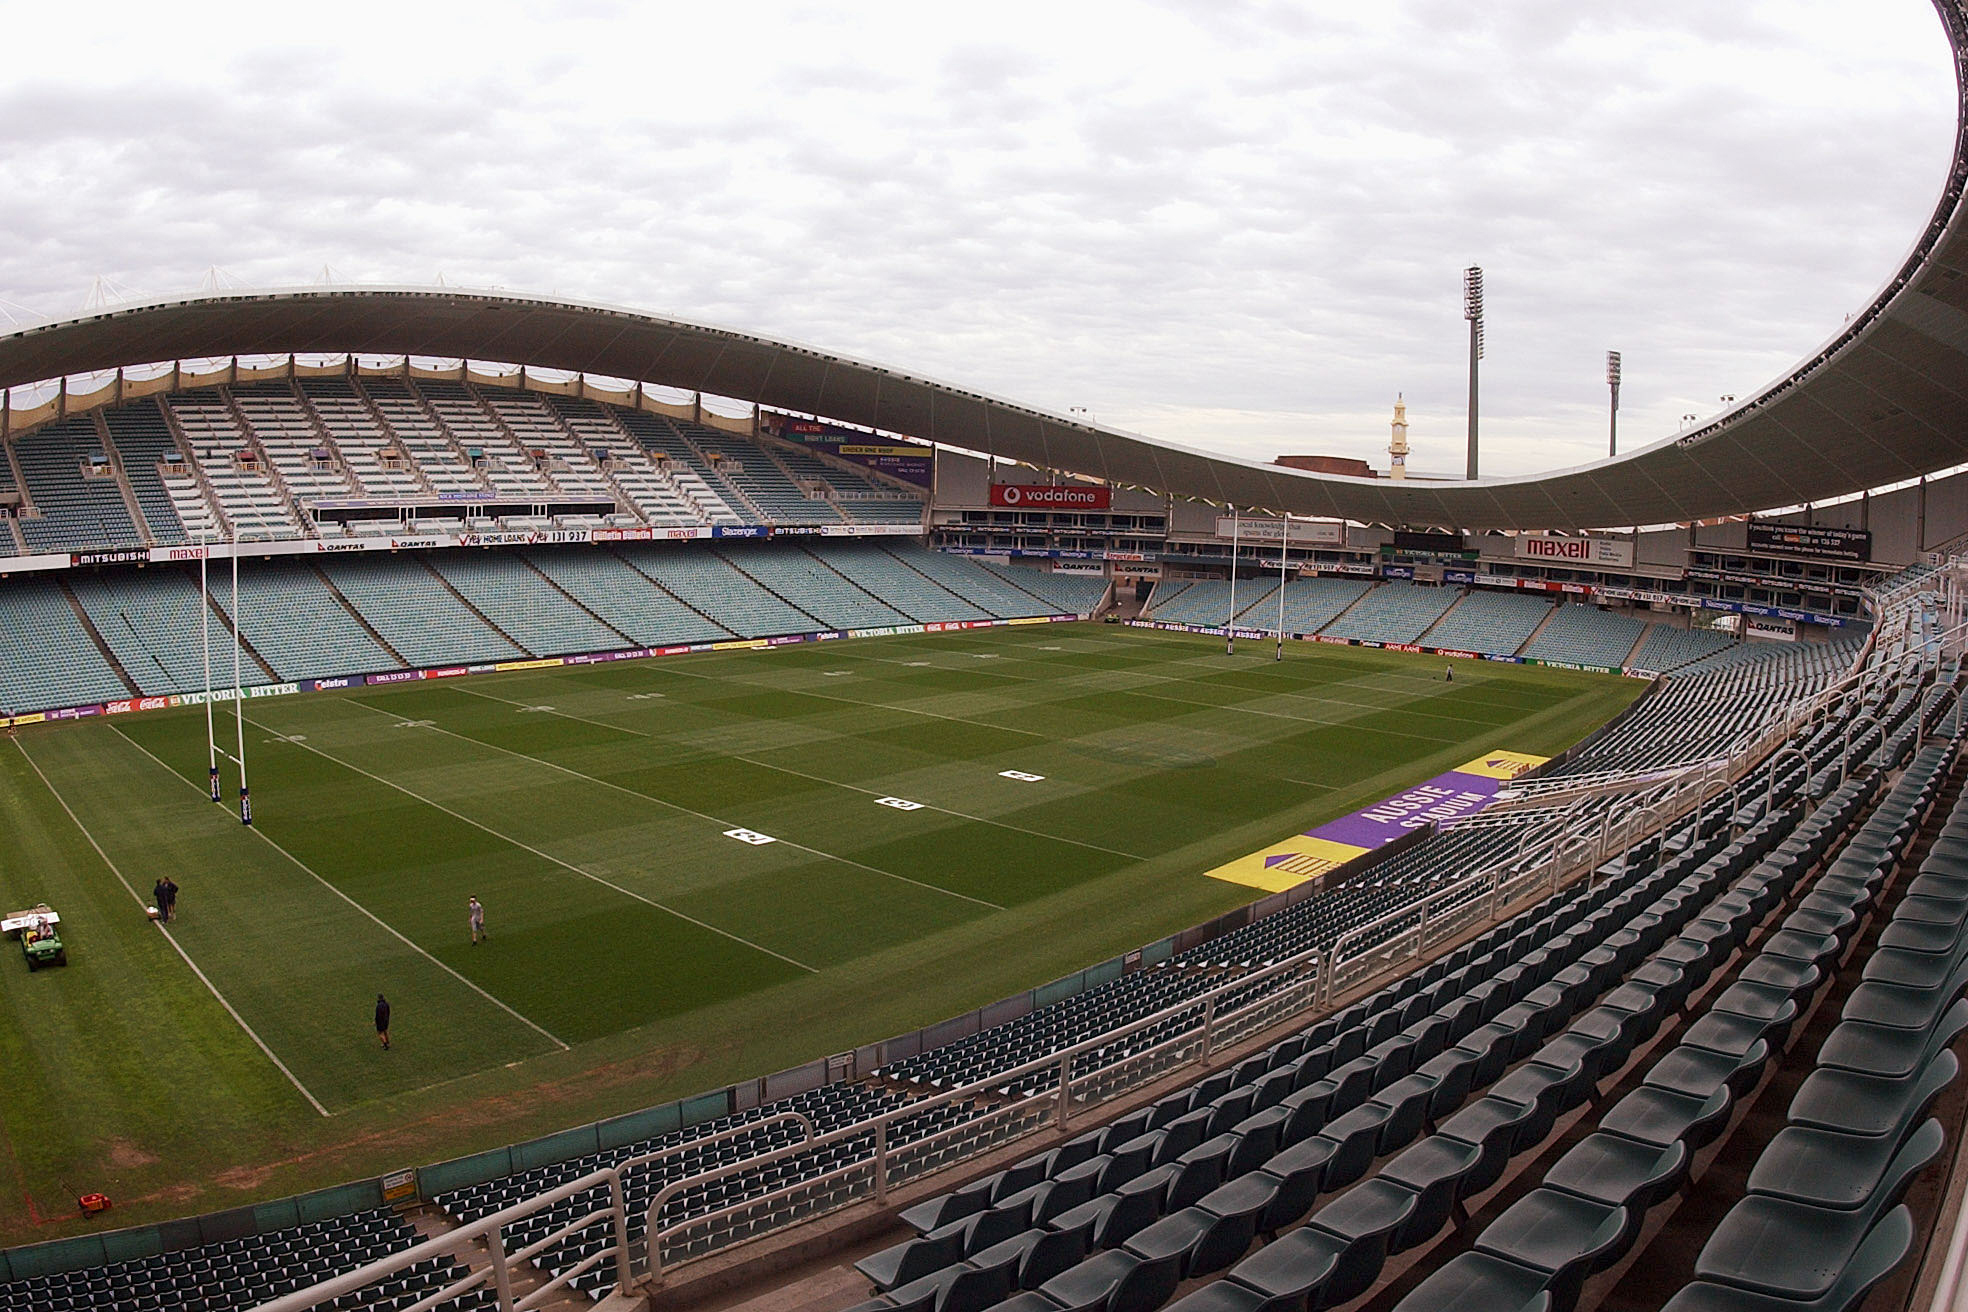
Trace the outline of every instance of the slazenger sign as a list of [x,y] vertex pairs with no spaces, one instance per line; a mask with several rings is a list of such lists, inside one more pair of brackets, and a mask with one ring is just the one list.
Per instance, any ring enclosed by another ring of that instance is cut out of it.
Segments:
[[1570,538],[1535,535],[1521,535],[1514,539],[1514,555],[1520,559],[1566,562],[1630,569],[1634,563],[1633,543],[1609,538]]
[[1104,510],[1111,506],[1111,490],[1105,487],[1076,486],[992,484],[990,488],[990,504],[994,506],[1031,509]]

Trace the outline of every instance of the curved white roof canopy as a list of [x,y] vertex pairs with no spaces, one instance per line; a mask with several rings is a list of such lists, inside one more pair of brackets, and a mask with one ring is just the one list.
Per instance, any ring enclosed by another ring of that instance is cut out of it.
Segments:
[[[1418,527],[1572,530],[1685,521],[1829,500],[1968,462],[1968,238],[1963,229],[1963,185],[1968,182],[1968,100],[1958,115],[1955,158],[1937,210],[1906,260],[1871,305],[1791,375],[1694,432],[1596,464],[1534,476],[1447,482],[1397,482],[1317,474],[1219,456],[1088,424],[887,367],[784,341],[600,305],[460,289],[345,286],[202,295],[143,303],[0,335],[0,387],[159,361],[297,352],[459,358],[536,366],[658,384],[829,417],[1119,484],[1276,512]],[[1968,52],[1968,0],[1935,0],[1953,49],[1959,89]]]

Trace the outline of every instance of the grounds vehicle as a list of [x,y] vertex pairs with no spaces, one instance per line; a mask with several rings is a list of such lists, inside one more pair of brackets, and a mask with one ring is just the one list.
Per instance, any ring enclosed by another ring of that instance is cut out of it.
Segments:
[[44,903],[29,909],[12,913],[0,922],[0,932],[18,937],[30,972],[45,965],[66,966],[65,947],[59,933],[60,916]]

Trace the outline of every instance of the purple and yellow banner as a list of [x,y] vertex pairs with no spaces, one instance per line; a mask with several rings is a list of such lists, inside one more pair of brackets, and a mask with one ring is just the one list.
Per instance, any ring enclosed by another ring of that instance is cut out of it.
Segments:
[[1443,774],[1300,835],[1206,872],[1210,877],[1270,892],[1281,892],[1383,846],[1430,822],[1438,823],[1469,816],[1489,805],[1505,783],[1550,759],[1532,754],[1494,750]]

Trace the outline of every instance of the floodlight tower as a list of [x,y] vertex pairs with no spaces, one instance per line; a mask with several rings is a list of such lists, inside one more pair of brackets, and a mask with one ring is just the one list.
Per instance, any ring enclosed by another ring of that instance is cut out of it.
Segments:
[[1478,477],[1478,436],[1479,416],[1478,365],[1483,355],[1484,291],[1483,271],[1480,266],[1470,266],[1464,270],[1464,315],[1469,324],[1469,378],[1467,436],[1466,478],[1473,481]]
[[1609,431],[1609,457],[1617,455],[1617,420],[1622,367],[1621,353],[1617,351],[1608,351],[1606,377],[1610,392]]

